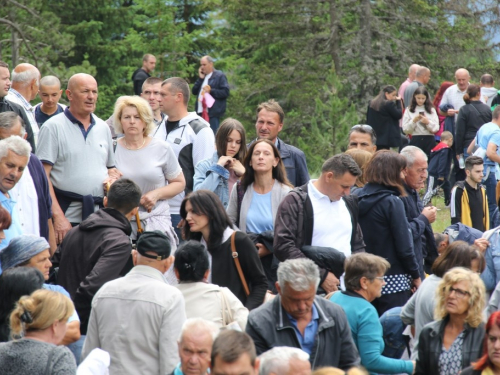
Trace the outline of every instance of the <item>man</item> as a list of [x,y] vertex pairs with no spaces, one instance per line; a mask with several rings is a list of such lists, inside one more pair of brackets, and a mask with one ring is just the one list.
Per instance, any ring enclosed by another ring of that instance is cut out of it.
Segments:
[[0,60],[0,113],[10,111],[12,111],[16,113],[22,118],[25,125],[27,134],[28,134],[27,139],[34,153],[35,150],[35,144],[33,132],[28,118],[24,109],[19,105],[5,99],[9,92],[11,85],[10,76],[10,72],[7,64]]
[[170,375],[207,375],[210,364],[210,360],[213,342],[219,331],[217,327],[213,322],[198,318],[192,318],[185,321],[178,344],[180,362]]
[[[50,194],[48,181],[41,161],[31,152],[29,159],[28,165],[18,183],[14,186],[10,192],[11,196],[16,203],[15,208],[23,234],[30,234],[43,237],[50,243],[52,253],[56,250],[56,246],[52,221],[52,212],[51,212],[52,200]],[[15,112],[5,112],[0,114],[0,140],[5,139],[11,136],[16,136],[26,139],[27,135],[21,118]]]
[[142,87],[145,80],[151,76],[150,73],[155,69],[156,63],[156,59],[154,55],[148,54],[144,54],[142,61],[142,67],[133,72],[132,78],[134,89],[134,95],[140,95],[142,91]]
[[18,216],[18,212],[15,208],[16,203],[12,198],[9,192],[19,181],[28,163],[31,149],[30,145],[22,138],[15,136],[0,141],[0,203],[9,213],[12,219],[10,227],[4,230],[5,238],[0,243],[0,251],[8,245],[11,239],[22,234],[22,228],[20,220]]
[[257,113],[256,130],[258,139],[267,139],[276,145],[279,151],[287,172],[287,176],[291,184],[297,187],[306,184],[309,180],[309,175],[305,155],[302,151],[295,147],[287,144],[277,137],[282,128],[285,114],[281,106],[274,100],[273,99],[262,103],[257,107]]
[[[398,97],[403,98],[406,89],[415,79],[415,78],[417,71],[420,67],[418,64],[412,64],[409,68],[408,74],[408,78],[402,83],[398,91]],[[410,104],[408,103],[404,103],[408,106]]]
[[160,93],[162,81],[160,78],[154,77],[149,77],[143,82],[141,97],[145,99],[149,104],[153,112],[154,117],[154,121],[157,126],[161,125],[165,118],[165,115],[161,112],[160,107],[160,103],[161,97]]
[[408,86],[405,90],[404,95],[404,102],[407,107],[411,105],[412,98],[415,91],[418,87],[427,85],[430,79],[431,75],[431,71],[426,67],[420,66],[416,73],[415,80],[410,84]]
[[289,347],[275,347],[259,356],[260,362],[259,375],[311,375],[311,365],[309,361],[309,355],[301,349]]
[[34,110],[36,122],[40,128],[48,120],[54,116],[64,111],[65,106],[59,103],[62,93],[61,85],[59,80],[57,77],[48,75],[42,78],[40,81],[39,95],[43,103],[37,105]]
[[73,75],[69,80],[66,94],[70,102],[70,107],[65,109],[63,113],[54,116],[43,125],[39,134],[40,146],[36,154],[43,164],[49,181],[56,241],[59,244],[70,229],[85,219],[102,205],[103,189],[103,181],[107,180],[110,176],[119,177],[119,173],[114,167],[114,158],[113,145],[108,125],[94,115],[98,93],[98,88],[96,80],[88,74],[81,73]]
[[154,133],[154,137],[168,142],[176,155],[183,171],[186,182],[186,187],[184,192],[169,200],[172,223],[179,238],[181,238],[180,231],[177,227],[181,219],[180,214],[180,206],[185,195],[193,190],[193,186],[194,168],[199,161],[212,157],[215,150],[215,139],[214,134],[207,122],[193,112],[188,112],[187,108],[189,100],[189,87],[184,79],[177,77],[173,77],[166,80],[162,83],[160,93],[161,97],[160,106],[161,111],[167,115],[164,123],[157,127]]
[[363,125],[359,124],[353,126],[349,132],[349,136],[348,149],[361,149],[369,152],[373,154],[376,152],[376,135],[374,129],[369,125]]
[[175,287],[168,285],[163,274],[169,269],[173,262],[173,258],[170,254],[170,239],[161,231],[143,232],[137,243],[137,250],[133,250],[132,254],[135,267],[124,277],[106,283],[96,294],[92,302],[92,309],[82,355],[83,359],[96,347],[108,352],[111,357],[110,374],[166,374],[172,372],[179,361],[176,339],[180,336],[182,326],[186,318],[184,299],[180,291]]
[[256,356],[256,349],[251,337],[245,333],[233,330],[226,330],[221,332],[215,340],[212,348],[211,359],[211,369],[210,373],[213,375],[258,375],[259,364],[259,360]]
[[[350,189],[354,184],[361,171],[350,155],[340,154],[332,157],[323,164],[321,176],[316,180],[312,180],[304,186],[293,189],[283,200],[278,208],[275,221],[274,254],[281,261],[296,258],[306,258],[303,247],[307,245],[318,247],[317,251],[309,253],[309,257],[316,253],[328,253],[338,252],[343,253],[342,259],[356,252],[363,251],[365,246],[362,237],[361,229],[358,224],[358,214],[357,197],[349,195]],[[338,289],[339,281],[330,269],[320,268],[322,292],[329,293]],[[343,269],[343,259],[341,265]]]
[[258,355],[277,346],[284,346],[300,348],[310,355],[309,359],[314,369],[327,366],[337,367],[345,371],[359,364],[359,355],[351,335],[351,331],[345,314],[341,307],[315,295],[320,280],[318,267],[310,259],[291,259],[279,264],[278,271],[278,280],[276,285],[279,295],[272,301],[250,312],[246,328],[246,332],[253,338]]
[[465,105],[463,97],[467,91],[469,84],[470,77],[469,73],[466,69],[460,68],[455,72],[455,76],[456,84],[449,87],[444,93],[440,104],[440,108],[444,106],[444,105],[448,105],[453,107],[444,112],[439,108],[439,113],[443,116],[452,116],[456,119],[459,111],[461,107]]
[[497,95],[497,90],[494,86],[494,80],[492,75],[488,74],[483,74],[480,79],[481,95],[481,101],[491,107],[493,101]]
[[196,111],[202,117],[203,109],[203,105],[202,100],[205,93],[210,94],[215,100],[211,108],[207,108],[210,126],[215,134],[219,126],[220,120],[223,117],[226,110],[226,102],[230,92],[229,84],[225,75],[221,71],[214,69],[213,65],[214,61],[210,56],[203,56],[200,61],[200,67],[198,71],[199,76],[192,89],[192,94],[197,96]]
[[427,170],[428,166],[427,157],[423,151],[417,147],[413,146],[407,146],[401,151],[401,155],[406,159],[407,165],[404,171],[405,188],[407,193],[407,197],[400,197],[403,203],[405,208],[406,217],[409,225],[413,240],[413,247],[419,268],[420,277],[424,281],[426,273],[430,273],[430,270],[434,261],[438,256],[431,224],[436,221],[437,208],[432,206],[424,207],[419,196],[419,191],[424,187],[427,176]]
[[104,199],[104,208],[92,214],[78,226],[70,230],[63,240],[54,257],[54,261],[59,265],[57,283],[65,288],[71,296],[81,320],[81,334],[86,335],[92,299],[98,290],[107,282],[122,276],[122,272],[131,254],[132,246],[130,239],[131,230],[130,219],[136,215],[142,193],[139,187],[132,181],[128,179],[120,179],[112,184],[107,195]]
[[459,181],[452,190],[451,205],[451,224],[459,222],[479,230],[483,232],[489,230],[489,221],[488,204],[485,190],[480,184],[483,178],[484,162],[482,158],[477,156],[469,156],[465,161],[465,169],[466,177],[465,181]]

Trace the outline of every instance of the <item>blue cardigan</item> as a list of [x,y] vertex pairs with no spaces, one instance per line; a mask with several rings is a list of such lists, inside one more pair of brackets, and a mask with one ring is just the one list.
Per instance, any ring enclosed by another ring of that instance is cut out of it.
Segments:
[[394,359],[382,356],[384,348],[383,333],[377,312],[373,305],[361,296],[355,293],[349,292],[338,292],[333,294],[330,300],[341,306],[345,312],[350,326],[353,340],[359,352],[361,360],[361,364],[372,374],[380,373],[385,374],[393,374],[406,373],[411,375],[413,372],[413,362],[408,360]]

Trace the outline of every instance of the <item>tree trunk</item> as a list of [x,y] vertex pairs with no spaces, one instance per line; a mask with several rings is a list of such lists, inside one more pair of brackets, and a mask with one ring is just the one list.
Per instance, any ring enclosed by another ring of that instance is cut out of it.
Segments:
[[[11,37],[12,55],[11,59],[12,63],[12,70],[18,64],[19,48],[18,34],[16,30],[13,28],[11,28]],[[15,14],[13,10],[11,10],[9,16],[10,19],[14,24],[15,20]]]
[[336,0],[329,0],[330,25],[330,52],[334,67],[334,72],[338,75],[340,74],[341,70],[340,58],[339,53],[339,19],[338,15],[336,11]]

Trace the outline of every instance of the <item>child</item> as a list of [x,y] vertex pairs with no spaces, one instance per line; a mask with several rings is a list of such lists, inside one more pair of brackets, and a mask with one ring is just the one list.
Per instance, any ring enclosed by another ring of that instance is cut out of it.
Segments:
[[429,177],[428,182],[428,190],[432,190],[439,186],[441,186],[444,192],[445,198],[445,205],[449,206],[451,197],[450,192],[451,191],[448,179],[450,173],[452,158],[453,157],[451,147],[453,144],[453,135],[448,131],[444,131],[441,135],[441,140],[431,151],[428,170]]
[[434,108],[428,92],[424,86],[420,86],[414,92],[411,103],[405,112],[403,117],[402,126],[404,133],[413,135],[409,144],[418,147],[429,157],[432,149],[435,145],[435,139],[434,135],[439,129],[439,120],[435,108]]

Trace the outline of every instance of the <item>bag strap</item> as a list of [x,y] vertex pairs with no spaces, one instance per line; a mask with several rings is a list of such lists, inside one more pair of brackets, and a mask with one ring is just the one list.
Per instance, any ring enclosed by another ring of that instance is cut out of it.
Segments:
[[47,375],[53,374],[52,373],[52,360],[55,353],[55,351],[57,348],[57,346],[53,347],[49,353],[49,354],[47,362],[44,373],[42,374]]
[[238,257],[238,254],[236,250],[235,243],[235,239],[236,231],[232,233],[231,238],[231,244],[232,256],[234,260],[238,273],[244,289],[246,297],[247,296],[249,296],[250,292],[246,281],[243,273],[241,267]]
[[237,201],[237,219],[235,224],[239,227],[240,223],[240,216],[242,201],[244,197],[245,193],[241,185],[241,183],[239,179],[236,183]]

